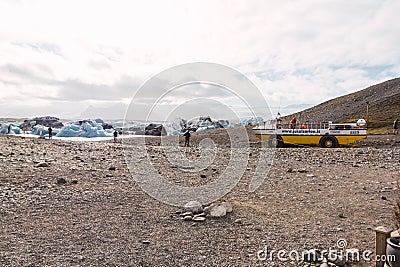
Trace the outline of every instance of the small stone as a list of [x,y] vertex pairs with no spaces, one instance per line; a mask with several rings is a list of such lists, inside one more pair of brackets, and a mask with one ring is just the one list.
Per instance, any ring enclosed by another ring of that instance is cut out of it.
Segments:
[[46,162],[40,162],[34,167],[39,167],[37,168],[43,167],[47,167],[50,165]]
[[338,216],[338,217],[344,219],[348,217],[346,216],[342,213],[341,212]]
[[226,213],[231,213],[233,211],[233,207],[232,206],[229,202],[222,202],[221,205],[225,207],[226,211]]
[[205,217],[206,215],[207,214],[203,212],[204,213],[197,214],[193,216],[195,217]]
[[57,181],[58,186],[59,185],[63,185],[67,183],[67,181],[63,178],[58,178]]
[[106,174],[106,177],[109,178],[110,178],[114,176],[111,174]]
[[219,218],[226,216],[226,212],[227,212],[225,207],[222,205],[218,205],[213,207],[209,210],[209,213],[210,217]]
[[188,216],[190,215],[183,217],[183,220],[186,221],[191,221],[193,219],[192,216]]
[[205,178],[207,178],[207,175],[201,174],[200,177],[204,179]]
[[385,196],[381,196],[382,201],[383,200],[387,200],[387,197]]
[[74,179],[71,181],[71,184],[77,184],[78,182],[78,180]]
[[185,212],[181,214],[182,217],[189,216],[193,216],[193,213],[191,212]]
[[292,168],[288,168],[287,172],[289,173],[293,173],[293,169]]
[[234,222],[238,224],[241,224],[242,222],[243,221],[239,218],[238,220],[237,218]]
[[185,211],[193,212],[191,213],[196,214],[203,212],[203,208],[201,203],[197,201],[191,201],[187,203],[183,207]]
[[148,240],[144,240],[143,239],[142,244],[150,244],[150,241]]
[[115,171],[116,169],[116,167],[114,166],[112,166],[110,167],[109,168],[110,171]]
[[298,172],[300,173],[304,173],[309,172],[305,169],[299,169]]
[[199,216],[195,216],[197,217],[193,217],[193,221],[200,222],[204,221],[207,219],[205,217]]

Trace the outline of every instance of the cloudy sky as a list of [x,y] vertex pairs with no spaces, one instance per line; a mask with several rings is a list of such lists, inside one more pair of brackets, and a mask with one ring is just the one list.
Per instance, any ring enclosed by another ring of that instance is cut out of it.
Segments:
[[[400,24],[398,20],[400,1],[380,0],[348,0],[248,1],[185,1],[81,1],[1,0],[0,8],[0,117],[31,117],[41,115],[54,115],[64,118],[94,117],[113,118],[123,118],[127,105],[138,88],[148,79],[160,72],[177,65],[192,62],[212,62],[228,66],[245,74],[262,92],[274,112],[280,107],[284,113],[289,113],[303,104],[317,104],[334,97],[353,92],[383,81],[400,76]],[[213,99],[213,91],[203,86],[192,89],[188,88],[189,95],[197,95],[199,90],[205,89],[203,96]],[[207,114],[207,105],[215,105],[211,102],[192,110],[200,114]],[[143,105],[151,104],[154,99],[142,98]],[[158,88],[153,88],[153,94],[157,95]],[[179,103],[179,93],[175,102]],[[221,94],[216,94],[217,102]]]

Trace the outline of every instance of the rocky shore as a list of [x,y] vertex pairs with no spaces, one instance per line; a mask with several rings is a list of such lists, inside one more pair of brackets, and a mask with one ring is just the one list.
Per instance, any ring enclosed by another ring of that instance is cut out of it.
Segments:
[[[282,148],[275,151],[274,164],[261,186],[254,192],[249,192],[248,185],[259,162],[260,144],[251,134],[249,159],[244,176],[234,189],[219,201],[232,205],[232,211],[220,218],[208,217],[204,220],[184,220],[184,209],[163,204],[144,193],[132,177],[125,163],[123,143],[110,142],[77,142],[54,140],[42,140],[0,135],[0,266],[304,266],[309,264],[302,262],[261,261],[256,255],[266,247],[272,250],[290,250],[328,249],[335,246],[338,239],[346,239],[348,249],[374,250],[374,228],[381,225],[393,227],[392,209],[397,197],[397,183],[400,172],[400,136],[372,136],[354,146],[331,149],[312,147]],[[193,134],[191,148],[178,147],[185,157],[195,159],[200,157],[199,141],[210,137],[218,147],[216,156],[210,166],[198,172],[183,171],[168,162],[159,137],[150,137],[146,139],[148,151],[154,167],[168,180],[181,185],[196,186],[209,183],[225,171],[232,149],[223,129]],[[351,266],[373,266],[362,261]]]

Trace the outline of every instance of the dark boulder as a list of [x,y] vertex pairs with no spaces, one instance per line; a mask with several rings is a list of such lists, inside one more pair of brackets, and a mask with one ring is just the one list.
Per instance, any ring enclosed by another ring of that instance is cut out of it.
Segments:
[[104,130],[111,129],[115,128],[111,125],[106,123],[102,125],[102,126]]
[[29,130],[33,129],[33,127],[37,125],[41,125],[46,127],[57,128],[55,129],[64,127],[64,125],[60,120],[59,118],[48,116],[44,116],[46,117],[38,117],[34,118],[31,120],[26,120],[19,126],[21,129],[25,129]]
[[165,129],[162,124],[156,124],[152,123],[145,127],[145,135],[159,136],[163,136],[167,135],[167,133]]

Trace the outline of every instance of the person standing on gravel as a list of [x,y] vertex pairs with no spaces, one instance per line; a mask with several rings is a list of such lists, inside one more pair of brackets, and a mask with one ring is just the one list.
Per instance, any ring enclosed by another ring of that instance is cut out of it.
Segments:
[[118,133],[116,129],[113,134],[114,138],[114,142],[117,142]]
[[184,132],[185,140],[185,146],[184,144],[185,148],[187,145],[189,148],[189,144],[191,135],[189,130],[186,130],[185,134]]
[[396,119],[393,124],[393,133],[394,135],[398,134],[399,130],[399,126],[398,119]]
[[51,127],[48,128],[49,139],[52,139],[52,131],[53,131]]

